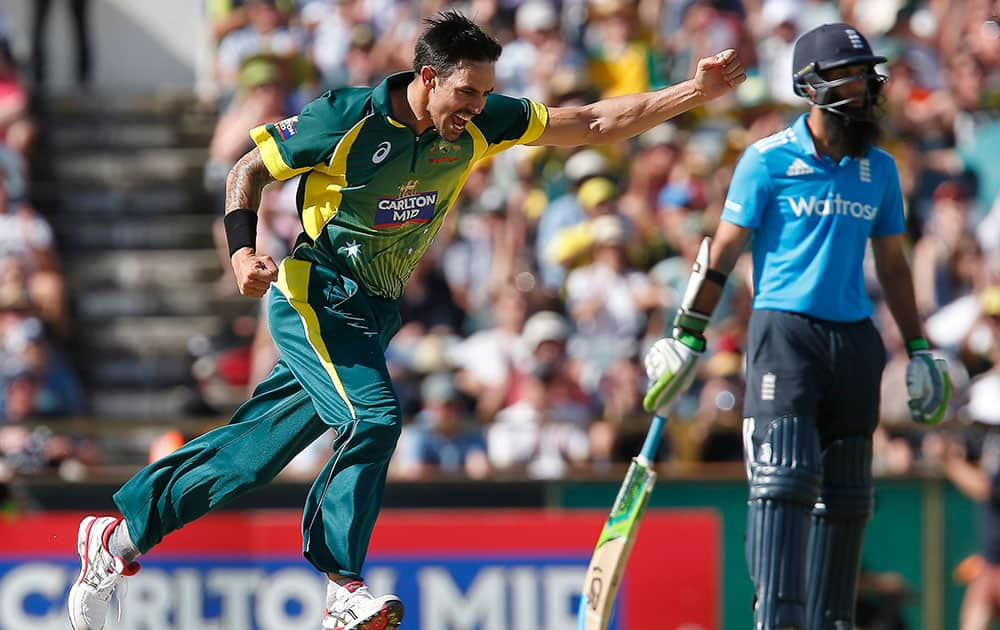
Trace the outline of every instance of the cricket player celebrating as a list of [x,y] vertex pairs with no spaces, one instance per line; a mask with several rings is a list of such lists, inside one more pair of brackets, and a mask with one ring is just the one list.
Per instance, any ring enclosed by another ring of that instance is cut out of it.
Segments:
[[[497,42],[460,14],[446,11],[429,20],[415,47],[414,71],[392,75],[373,88],[346,88],[325,94],[305,107],[300,115],[250,131],[256,147],[239,160],[228,176],[225,225],[238,285],[242,294],[259,298],[270,290],[267,321],[280,353],[279,363],[227,425],[213,430],[138,472],[113,497],[122,517],[86,517],[77,536],[82,570],[69,595],[69,612],[74,630],[103,629],[112,594],[121,581],[139,568],[135,558],[153,548],[164,536],[250,489],[268,482],[298,453],[331,426],[338,432],[330,458],[308,495],[302,525],[304,555],[317,570],[329,576],[324,630],[396,629],[403,616],[403,605],[395,595],[372,596],[360,578],[368,544],[381,504],[387,466],[401,431],[401,410],[384,359],[385,348],[401,324],[398,303],[406,281],[431,242],[476,162],[518,144],[567,146],[621,141],[729,91],[746,78],[734,50],[700,60],[694,78],[656,92],[615,97],[579,107],[549,108],[529,100],[494,95],[494,65],[502,50]],[[302,173],[297,198],[303,230],[293,254],[279,265],[255,252],[256,212],[263,186]]]
[[885,300],[905,340],[910,359],[906,379],[913,419],[933,425],[943,417],[951,393],[945,362],[930,355],[916,311],[910,269],[904,254],[904,220],[898,172],[892,156],[875,146],[879,130],[875,106],[885,79],[874,71],[885,58],[874,55],[866,39],[850,25],[827,24],[801,35],[793,52],[794,90],[810,101],[810,110],[790,127],[749,147],[739,160],[715,237],[704,240],[670,339],[659,340],[644,358],[651,385],[644,402],[647,410],[663,412],[693,378],[694,364],[707,345],[703,334],[730,271],[748,238],[752,238],[754,300],[748,335],[744,438],[749,483],[747,559],[755,588],[754,629],[847,630],[852,628],[864,528],[872,510],[871,460],[885,350],[870,317],[873,306],[864,289],[862,263],[869,240]]

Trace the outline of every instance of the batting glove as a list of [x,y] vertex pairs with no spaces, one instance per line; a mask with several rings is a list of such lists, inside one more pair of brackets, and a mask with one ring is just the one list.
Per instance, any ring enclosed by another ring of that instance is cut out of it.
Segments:
[[649,412],[666,413],[674,402],[678,394],[686,390],[694,379],[696,362],[705,349],[705,339],[689,334],[682,334],[675,338],[664,338],[657,341],[646,354],[644,360],[645,369],[651,386],[643,399],[644,408]]
[[913,339],[906,344],[910,358],[906,373],[906,384],[909,397],[908,404],[913,420],[925,424],[934,425],[940,422],[947,410],[952,391],[947,361],[931,354],[926,339]]

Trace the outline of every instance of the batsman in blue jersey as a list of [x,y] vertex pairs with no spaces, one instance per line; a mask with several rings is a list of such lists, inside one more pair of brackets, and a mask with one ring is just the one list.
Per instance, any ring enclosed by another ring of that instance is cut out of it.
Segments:
[[752,242],[754,300],[748,333],[744,444],[749,483],[747,559],[755,590],[755,629],[852,630],[864,528],[872,510],[872,434],[877,424],[881,375],[886,351],[871,318],[873,307],[864,286],[863,259],[870,242],[884,298],[905,340],[910,359],[907,374],[909,405],[915,421],[936,424],[946,411],[951,391],[945,361],[931,356],[916,309],[909,266],[904,253],[904,219],[898,171],[891,155],[876,147],[879,129],[876,105],[885,79],[874,70],[885,58],[874,55],[867,40],[853,26],[827,23],[799,37],[793,53],[794,89],[810,102],[810,110],[786,129],[747,148],[735,170],[720,223],[713,237],[704,240],[670,338],[658,341],[644,358],[651,385],[644,402],[648,410],[664,413],[678,393],[690,385],[696,361],[707,345],[703,335],[727,278],[748,239]]

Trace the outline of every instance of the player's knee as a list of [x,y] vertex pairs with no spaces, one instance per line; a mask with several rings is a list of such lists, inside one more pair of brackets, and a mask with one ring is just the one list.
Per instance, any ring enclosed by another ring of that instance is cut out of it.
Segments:
[[833,441],[825,450],[823,454],[824,480],[821,501],[816,507],[817,514],[834,518],[867,518],[873,512],[873,495],[871,469],[872,449],[871,440],[866,437],[850,437]]
[[794,417],[785,417],[770,421],[762,431],[761,440],[754,439],[748,446],[752,451],[747,454],[750,461],[750,499],[777,500],[812,505],[818,496],[821,478],[820,455],[818,437],[812,422]]

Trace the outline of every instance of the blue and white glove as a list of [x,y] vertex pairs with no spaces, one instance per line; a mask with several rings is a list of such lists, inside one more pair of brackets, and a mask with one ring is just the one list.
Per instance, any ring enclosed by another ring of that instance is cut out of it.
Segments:
[[932,355],[925,339],[914,339],[907,342],[906,346],[910,358],[906,373],[906,383],[909,399],[908,405],[914,421],[930,425],[939,423],[947,411],[952,392],[947,360]]
[[644,407],[648,412],[666,414],[678,395],[689,387],[695,376],[695,367],[698,359],[705,350],[705,341],[702,337],[682,332],[673,338],[664,338],[657,341],[645,355],[644,364],[650,386],[643,400]]

